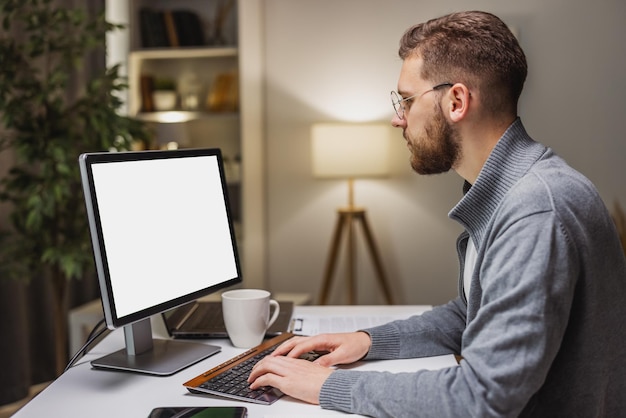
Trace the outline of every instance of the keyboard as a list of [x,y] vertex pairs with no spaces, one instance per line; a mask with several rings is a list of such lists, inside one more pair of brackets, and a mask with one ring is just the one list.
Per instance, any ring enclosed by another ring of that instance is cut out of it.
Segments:
[[[191,393],[215,395],[247,402],[270,405],[283,396],[282,392],[275,388],[267,386],[254,390],[250,389],[247,379],[253,366],[264,357],[270,354],[283,342],[295,335],[290,333],[285,333],[264,341],[259,345],[237,356],[232,358],[183,384]],[[306,353],[303,358],[313,362],[320,355],[316,353]]]

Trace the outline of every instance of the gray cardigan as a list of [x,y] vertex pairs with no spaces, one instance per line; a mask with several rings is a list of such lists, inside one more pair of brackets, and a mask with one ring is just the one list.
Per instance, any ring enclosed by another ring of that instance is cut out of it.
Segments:
[[420,316],[366,330],[371,335],[372,345],[366,359],[396,359],[454,353],[464,356],[459,366],[441,370],[397,374],[336,369],[323,385],[320,397],[321,407],[380,417],[489,417],[493,416],[566,417],[616,417],[626,415],[626,361],[624,354],[626,330],[622,323],[626,317],[626,262],[613,222],[594,186],[549,149],[530,139],[519,118],[509,127],[492,152],[475,183],[448,215],[466,228],[457,243],[462,272],[468,233],[477,247],[478,254],[468,299],[463,296],[461,276],[459,287],[461,296]]

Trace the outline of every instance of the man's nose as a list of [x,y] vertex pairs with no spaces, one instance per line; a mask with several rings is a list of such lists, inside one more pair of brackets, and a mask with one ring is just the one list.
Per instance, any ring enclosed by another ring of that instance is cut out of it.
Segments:
[[406,121],[405,119],[400,119],[397,114],[394,113],[392,118],[391,120],[391,124],[392,126],[397,128],[401,128],[405,127]]

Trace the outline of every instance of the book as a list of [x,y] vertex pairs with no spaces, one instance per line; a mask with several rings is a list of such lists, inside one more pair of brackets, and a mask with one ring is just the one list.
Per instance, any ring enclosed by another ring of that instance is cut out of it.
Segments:
[[165,24],[164,12],[148,8],[141,8],[139,12],[139,18],[141,42],[142,47],[147,48],[157,48],[168,47],[170,45]]
[[168,45],[171,47],[178,47],[180,46],[177,27],[176,26],[173,11],[167,10],[163,12],[164,25],[165,25],[168,41]]
[[143,48],[185,47],[206,45],[202,21],[198,14],[192,11],[179,9],[169,10],[158,10],[145,7],[140,9],[139,13],[139,17],[141,44]]
[[147,75],[140,75],[140,82],[141,104],[141,112],[151,112],[155,110],[153,98],[154,82],[154,77]]
[[180,47],[201,46],[206,45],[203,27],[200,17],[194,12],[186,10],[174,10],[172,13],[173,19],[177,34]]

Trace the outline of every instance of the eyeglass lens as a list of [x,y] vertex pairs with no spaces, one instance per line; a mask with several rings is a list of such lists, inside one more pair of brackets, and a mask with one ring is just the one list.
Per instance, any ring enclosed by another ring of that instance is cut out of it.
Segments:
[[404,107],[402,104],[402,100],[399,96],[395,91],[391,91],[391,99],[392,105],[396,114],[397,114],[398,118],[403,119],[404,113]]

